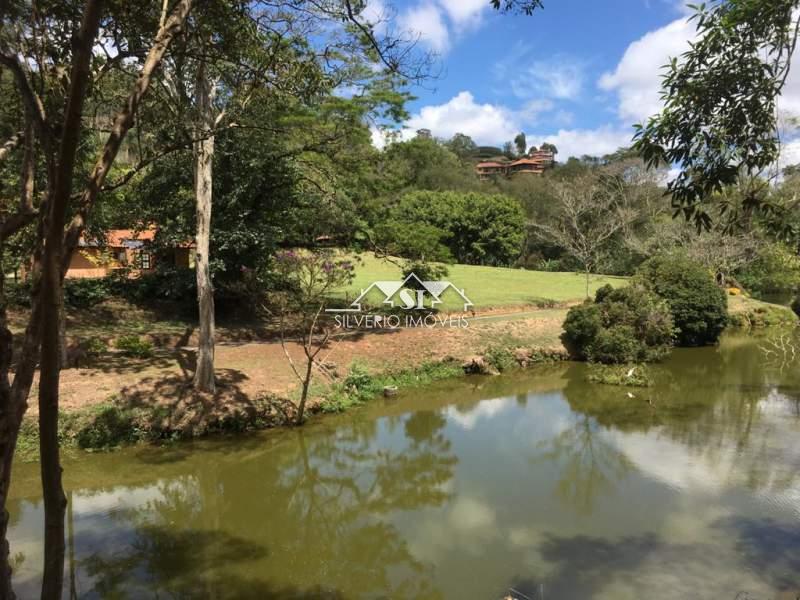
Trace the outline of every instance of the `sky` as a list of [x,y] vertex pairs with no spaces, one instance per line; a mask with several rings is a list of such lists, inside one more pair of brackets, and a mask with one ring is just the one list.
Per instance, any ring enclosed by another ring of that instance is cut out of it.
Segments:
[[[367,13],[390,18],[394,27],[417,34],[421,48],[435,52],[439,76],[410,90],[418,98],[409,104],[410,119],[405,123],[404,139],[412,138],[416,129],[429,128],[436,137],[447,138],[458,132],[470,135],[477,144],[500,146],[522,130],[530,145],[556,144],[561,162],[572,156],[607,154],[631,143],[632,125],[658,112],[661,68],[671,56],[678,56],[686,49],[696,30],[687,20],[689,10],[681,0],[544,0],[545,8],[530,16],[497,13],[491,9],[489,0],[370,0]],[[782,109],[800,115],[800,67],[792,71],[781,101]],[[375,129],[372,141],[381,147],[383,136]],[[800,158],[800,142],[788,149]]]

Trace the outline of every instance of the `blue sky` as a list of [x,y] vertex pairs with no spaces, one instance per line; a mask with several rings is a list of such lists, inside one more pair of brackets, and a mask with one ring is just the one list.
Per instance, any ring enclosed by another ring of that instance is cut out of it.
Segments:
[[365,14],[389,16],[393,27],[413,32],[420,37],[420,45],[437,53],[441,76],[412,91],[419,98],[409,105],[411,116],[404,137],[425,126],[437,136],[447,138],[460,131],[469,135],[479,144],[501,145],[520,131],[525,131],[530,144],[556,143],[561,161],[572,155],[602,155],[630,142],[632,124],[659,110],[659,68],[670,56],[682,53],[695,30],[685,19],[687,12],[681,0],[545,0],[545,9],[531,16],[497,14],[489,8],[489,0],[372,0]]
[[[410,104],[411,118],[404,124],[403,139],[412,138],[416,129],[429,128],[436,137],[447,138],[458,132],[468,134],[480,145],[501,145],[523,130],[530,144],[555,143],[561,162],[571,156],[602,155],[631,144],[632,124],[643,121],[660,110],[661,67],[672,57],[681,55],[695,35],[695,26],[686,19],[690,13],[685,0],[544,0],[545,8],[530,16],[497,13],[490,8],[490,0],[369,0],[363,17],[397,31],[405,31],[419,38],[419,47],[436,53],[439,77],[411,90],[418,98]],[[800,118],[800,60],[795,60],[778,104],[781,135],[784,142],[780,164],[800,164],[800,128],[789,124],[789,118]],[[385,137],[374,129],[373,140],[378,147],[385,143]]]

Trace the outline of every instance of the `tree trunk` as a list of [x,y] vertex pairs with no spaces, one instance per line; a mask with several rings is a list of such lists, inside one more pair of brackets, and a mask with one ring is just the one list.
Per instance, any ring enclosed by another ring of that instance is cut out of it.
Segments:
[[42,336],[41,345],[39,400],[40,461],[45,517],[44,544],[44,564],[41,596],[42,600],[60,600],[62,594],[65,548],[64,521],[66,505],[66,498],[63,492],[58,433],[59,385],[61,360],[60,343],[60,332],[63,290],[63,281],[61,271],[67,210],[70,202],[80,131],[81,117],[89,79],[93,44],[98,30],[101,13],[101,0],[86,0],[81,26],[73,41],[73,58],[69,90],[64,119],[64,131],[59,145],[57,167],[48,200],[40,295]]
[[199,115],[199,131],[201,135],[194,148],[195,170],[196,217],[197,221],[196,244],[196,258],[195,262],[199,319],[199,340],[194,385],[196,391],[214,393],[215,389],[214,364],[214,303],[213,288],[209,267],[209,248],[213,190],[213,172],[214,138],[210,133],[214,126],[213,107],[211,101],[211,84],[205,67],[202,63],[198,68],[196,87],[196,105]]
[[[64,237],[66,213],[71,196],[76,153],[94,39],[99,25],[101,0],[86,0],[80,29],[73,39],[73,58],[66,109],[61,122],[62,137],[58,149],[50,136],[51,130],[37,111],[32,89],[20,68],[14,74],[26,99],[27,118],[36,123],[48,165],[47,219],[40,220],[38,243],[33,268],[32,308],[20,354],[15,364],[13,384],[9,386],[12,339],[5,322],[5,316],[0,314],[0,600],[13,599],[6,533],[8,521],[6,506],[14,453],[19,429],[25,412],[43,337],[47,336],[47,352],[42,349],[40,395],[40,444],[43,493],[45,504],[45,568],[41,598],[60,599],[63,582],[65,500],[61,483],[57,433],[58,425],[59,300],[63,274],[67,270],[68,254],[77,244],[90,211],[128,131],[133,123],[133,117],[157,67],[172,40],[180,31],[192,7],[192,0],[179,0],[153,42],[138,78],[123,108],[116,116],[112,130],[81,197],[72,224]],[[42,243],[45,239],[45,259],[40,260]],[[42,277],[38,276],[41,263]]]
[[313,371],[314,357],[309,355],[309,349],[306,348],[307,359],[306,372],[302,385],[301,396],[298,408],[298,412],[296,422],[298,426],[303,424],[305,407],[311,382],[313,375]]
[[587,266],[585,273],[586,298],[590,298],[590,271],[588,267]]
[[61,284],[60,269],[61,244],[63,225],[63,219],[60,228],[48,237],[44,255],[42,296],[43,306],[43,330],[41,352],[39,399],[40,460],[45,516],[44,545],[44,569],[41,599],[60,600],[62,591],[63,581],[65,542],[64,523],[66,500],[62,486],[62,473],[58,437],[58,415],[60,368],[61,364],[60,339]]

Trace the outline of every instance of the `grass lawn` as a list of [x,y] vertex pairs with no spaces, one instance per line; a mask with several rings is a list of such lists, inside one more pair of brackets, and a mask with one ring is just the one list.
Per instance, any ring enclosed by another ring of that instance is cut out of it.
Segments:
[[[534,305],[544,300],[560,302],[581,301],[585,296],[585,278],[584,274],[530,271],[517,269],[462,265],[450,265],[447,279],[467,295],[477,308],[484,308],[507,306]],[[351,286],[339,294],[352,299],[374,282],[397,280],[401,277],[400,269],[394,264],[377,258],[371,253],[361,254],[362,263],[356,269],[356,276]],[[608,283],[616,287],[626,285],[627,279],[623,277],[592,275],[590,281],[591,294],[598,288]],[[457,303],[454,299],[446,301],[448,305]]]

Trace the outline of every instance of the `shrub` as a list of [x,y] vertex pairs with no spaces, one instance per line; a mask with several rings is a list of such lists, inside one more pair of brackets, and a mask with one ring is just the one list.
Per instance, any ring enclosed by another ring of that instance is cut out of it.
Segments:
[[406,261],[403,267],[402,274],[403,280],[413,273],[420,281],[436,281],[445,278],[448,274],[448,269],[446,265],[441,263],[436,263],[424,261]]
[[649,362],[661,359],[668,354],[673,340],[673,322],[667,304],[638,284],[616,290],[608,285],[597,291],[595,301],[571,308],[564,323],[563,344],[574,358],[610,364],[619,363]]
[[135,335],[121,336],[115,343],[115,346],[127,356],[138,358],[150,358],[153,354],[153,346],[151,342],[141,339]]
[[679,346],[701,346],[715,343],[728,322],[726,293],[716,284],[713,276],[706,268],[684,256],[676,254],[651,258],[641,265],[634,279],[668,303],[677,332],[676,339]]
[[654,384],[652,378],[647,368],[643,365],[638,365],[631,367],[627,365],[593,365],[587,373],[587,378],[589,382],[611,385],[634,387],[650,387]]
[[174,301],[192,303],[196,302],[196,274],[193,269],[173,267],[163,267],[151,272],[142,274],[134,278],[129,277],[124,273],[115,274],[109,280],[112,292],[134,302],[149,303],[153,301]]
[[9,304],[18,306],[29,307],[30,305],[31,284],[30,280],[26,281],[21,281],[7,284],[5,291],[6,298]]
[[114,406],[101,405],[89,411],[86,422],[75,428],[74,440],[78,447],[83,449],[112,447],[125,443],[131,443],[137,440],[135,427],[130,413]]
[[67,279],[64,283],[64,302],[66,306],[77,308],[89,308],[107,299],[111,292],[111,284],[109,278],[83,278],[81,279]]
[[92,357],[97,357],[105,353],[108,349],[107,344],[102,338],[92,337],[85,342],[85,351],[87,356]]
[[784,244],[768,244],[759,250],[757,257],[736,273],[737,280],[750,292],[756,297],[760,297],[766,294],[777,294],[791,292],[800,287],[800,257]]
[[499,346],[494,346],[487,349],[484,354],[484,358],[489,365],[501,373],[512,369],[519,366],[514,356],[514,354],[510,348]]

